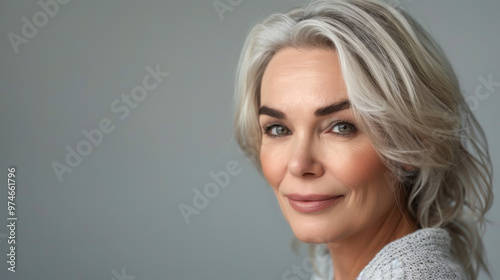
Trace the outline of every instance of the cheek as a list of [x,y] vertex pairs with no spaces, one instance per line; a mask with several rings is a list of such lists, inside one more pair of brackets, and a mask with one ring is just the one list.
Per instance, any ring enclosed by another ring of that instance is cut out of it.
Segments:
[[376,183],[377,184],[381,183],[380,180],[384,178],[388,170],[378,155],[374,148],[368,140],[360,141],[355,144],[338,147],[334,149],[330,149],[330,155],[326,160],[329,164],[333,176],[346,188],[354,190],[360,190],[367,187],[367,185]]
[[346,200],[348,208],[354,213],[357,213],[357,218],[352,222],[357,222],[365,225],[369,223],[367,220],[379,218],[384,213],[391,207],[395,199],[391,188],[388,174],[390,174],[388,169],[384,164],[374,149],[371,145],[363,145],[349,150],[349,156],[344,158],[341,163],[342,166],[337,165],[335,177],[340,180],[348,193]]
[[285,163],[286,159],[284,155],[279,147],[275,147],[271,149],[264,145],[261,147],[260,156],[260,160],[264,176],[273,189],[277,190],[279,185],[285,174],[286,170],[286,165]]

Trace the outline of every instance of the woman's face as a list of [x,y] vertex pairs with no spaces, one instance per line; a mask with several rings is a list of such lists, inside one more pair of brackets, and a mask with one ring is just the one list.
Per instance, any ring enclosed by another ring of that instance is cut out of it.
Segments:
[[268,65],[263,76],[261,87],[261,106],[259,110],[259,122],[263,132],[260,157],[264,175],[274,191],[284,216],[290,225],[297,238],[305,242],[316,243],[334,242],[357,235],[365,234],[382,227],[390,213],[398,212],[394,194],[387,178],[388,170],[379,157],[364,131],[355,121],[348,102],[348,98],[336,51],[329,50],[301,50],[290,48],[285,48],[276,53]]

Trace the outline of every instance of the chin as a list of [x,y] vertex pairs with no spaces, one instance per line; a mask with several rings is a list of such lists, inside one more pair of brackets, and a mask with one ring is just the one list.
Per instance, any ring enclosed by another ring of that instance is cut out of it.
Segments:
[[330,229],[325,223],[326,222],[321,223],[320,221],[315,222],[313,221],[309,221],[305,222],[295,221],[290,224],[293,232],[296,238],[303,242],[308,243],[314,243],[319,244],[324,243],[328,243],[338,239],[334,229]]
[[322,238],[316,234],[316,236],[314,235],[310,235],[298,234],[294,232],[295,237],[301,241],[302,242],[307,243],[311,243],[318,244],[329,243],[323,238]]

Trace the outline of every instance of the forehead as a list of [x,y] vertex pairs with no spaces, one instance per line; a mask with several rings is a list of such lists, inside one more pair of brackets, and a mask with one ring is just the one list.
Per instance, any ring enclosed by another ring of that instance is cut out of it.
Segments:
[[321,49],[314,49],[310,50],[289,48],[285,48],[275,54],[266,67],[262,80],[261,89],[261,105],[282,102],[293,103],[293,100],[314,101],[313,103],[322,104],[343,99],[347,99],[347,93],[341,70],[337,52],[333,50]]

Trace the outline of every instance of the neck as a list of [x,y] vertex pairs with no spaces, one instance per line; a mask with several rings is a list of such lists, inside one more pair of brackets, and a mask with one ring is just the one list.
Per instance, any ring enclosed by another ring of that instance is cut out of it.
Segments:
[[417,229],[417,225],[407,212],[401,213],[396,205],[395,208],[386,217],[360,232],[339,241],[328,243],[328,247],[332,258],[335,276],[334,280],[340,280],[355,279],[363,269],[375,256],[383,247],[389,243],[413,232]]

